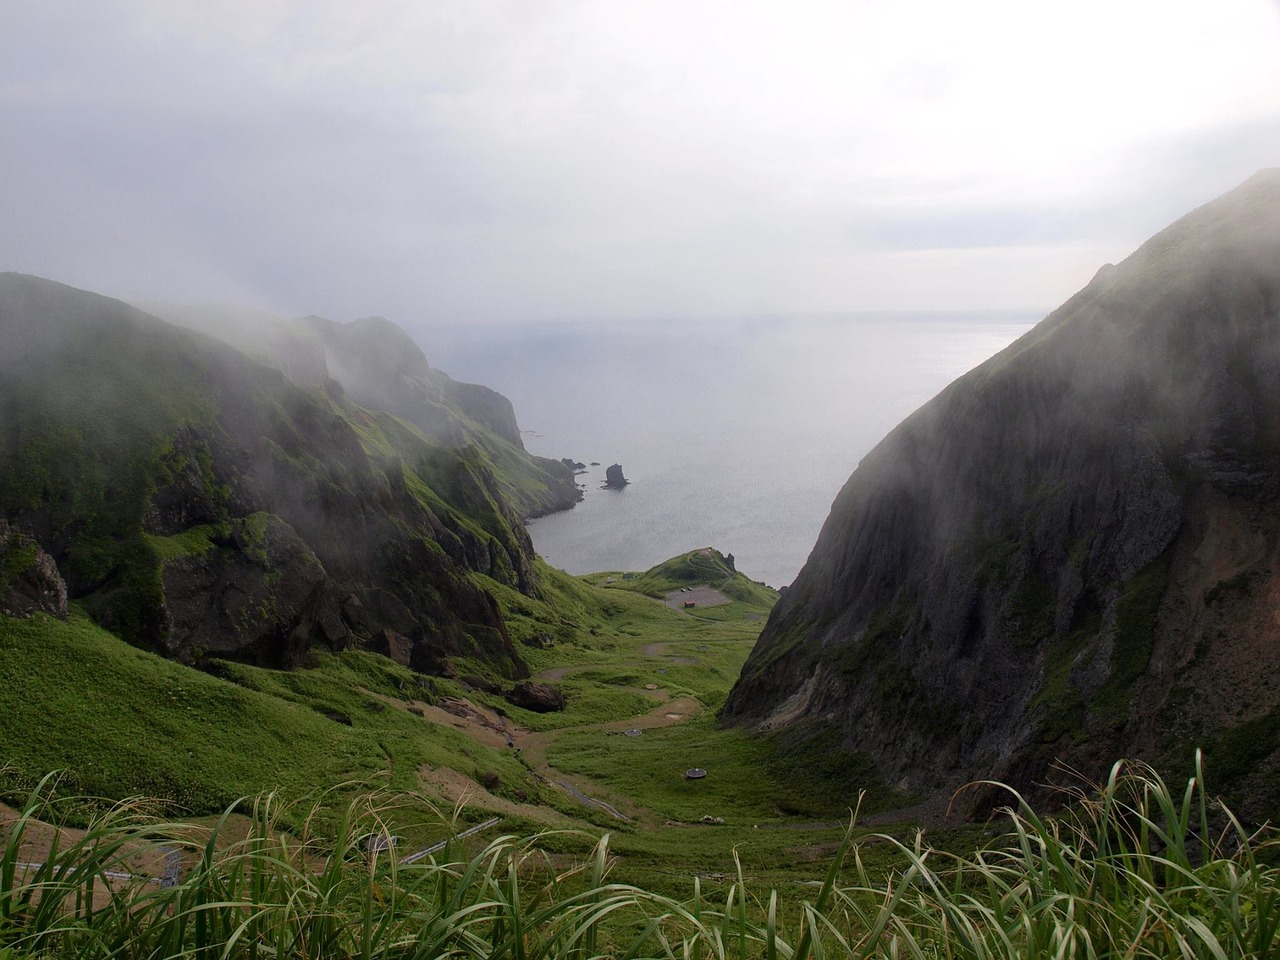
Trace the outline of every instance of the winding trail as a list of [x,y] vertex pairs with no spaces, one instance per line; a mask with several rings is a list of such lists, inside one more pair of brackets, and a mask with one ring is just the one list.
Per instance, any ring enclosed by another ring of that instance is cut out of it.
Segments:
[[566,790],[572,796],[585,805],[596,807],[605,811],[615,818],[629,823],[632,819],[621,813],[612,805],[604,801],[593,798],[583,793],[566,780],[551,781],[556,785]]
[[494,816],[447,839],[434,844],[400,860],[400,866],[410,865],[427,856],[445,849],[450,843],[465,839],[500,823],[503,818]]
[[[613,803],[585,792],[600,786],[571,776],[551,765],[547,757],[549,747],[563,734],[594,731],[619,733],[629,730],[655,729],[680,723],[702,712],[703,704],[692,696],[672,698],[669,691],[650,684],[645,688],[625,688],[657,702],[650,710],[620,720],[575,725],[544,731],[533,731],[513,726],[506,718],[469,700],[445,698],[436,706],[412,705],[414,712],[442,724],[454,727],[485,746],[513,748],[529,772],[542,783],[563,790],[583,806],[602,810],[619,821],[632,822],[640,815],[653,815],[627,798],[610,798],[623,805],[627,813]],[[694,665],[700,662],[697,658],[670,653],[667,641],[647,644],[638,651],[644,660],[569,665],[541,671],[534,678],[549,683],[577,673],[604,668],[613,669],[650,665],[653,660],[680,665]],[[475,785],[475,790],[456,782],[442,770],[422,771],[421,780],[447,792],[455,802],[463,796],[495,812],[531,814],[534,805],[514,804]]]
[[701,712],[702,704],[694,697],[670,698],[667,691],[659,689],[660,702],[647,712],[620,720],[600,723],[583,724],[546,731],[514,730],[512,736],[523,762],[534,775],[544,782],[563,789],[584,805],[604,810],[617,820],[632,821],[644,814],[650,813],[626,797],[624,805],[631,815],[624,813],[611,803],[586,794],[583,789],[598,789],[598,785],[578,781],[551,765],[547,757],[549,747],[562,735],[573,732],[612,732],[619,733],[632,729],[645,730],[675,725]]

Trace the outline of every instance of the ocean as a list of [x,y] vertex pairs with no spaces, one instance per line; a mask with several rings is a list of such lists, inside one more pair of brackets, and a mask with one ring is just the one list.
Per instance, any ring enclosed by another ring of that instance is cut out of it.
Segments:
[[[456,379],[484,383],[512,400],[527,449],[538,455],[584,461],[584,500],[572,510],[533,520],[528,526],[535,548],[548,562],[572,574],[609,570],[640,571],[682,552],[709,545],[734,556],[739,571],[777,588],[790,583],[804,564],[836,495],[860,459],[896,424],[959,376],[1007,346],[1040,319],[1040,315],[992,312],[956,314],[866,314],[645,322],[555,323],[415,331],[431,363]],[[621,490],[602,489],[606,466],[619,462],[631,484]]]

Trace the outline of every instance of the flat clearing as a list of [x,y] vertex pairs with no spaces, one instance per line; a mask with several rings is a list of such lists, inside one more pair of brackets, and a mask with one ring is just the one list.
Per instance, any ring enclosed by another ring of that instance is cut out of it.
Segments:
[[705,586],[696,586],[668,593],[666,597],[662,602],[668,607],[678,610],[683,609],[685,603],[692,602],[699,607],[707,607],[725,605],[733,602],[730,598],[718,590]]

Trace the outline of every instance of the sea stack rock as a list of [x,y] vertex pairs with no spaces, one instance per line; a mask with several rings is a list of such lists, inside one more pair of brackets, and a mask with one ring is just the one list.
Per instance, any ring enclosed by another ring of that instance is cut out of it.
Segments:
[[616,463],[609,466],[606,470],[606,479],[604,488],[621,489],[630,483],[625,477],[621,465]]

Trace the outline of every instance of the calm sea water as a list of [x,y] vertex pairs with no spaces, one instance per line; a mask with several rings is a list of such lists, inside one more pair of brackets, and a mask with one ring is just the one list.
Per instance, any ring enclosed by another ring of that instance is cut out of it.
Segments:
[[[1040,316],[1000,314],[896,314],[640,323],[553,324],[460,331],[436,330],[418,334],[431,362],[457,379],[485,383],[512,399],[528,450],[540,455],[599,463],[580,476],[586,498],[574,510],[542,518],[528,525],[535,547],[547,561],[573,574],[605,570],[643,570],[681,552],[708,545],[735,555],[738,570],[775,587],[790,584],[811,550],[833,499],[862,456],[902,419],[953,380],[1025,333]],[[601,489],[606,466],[620,462],[631,485],[619,491]]]

